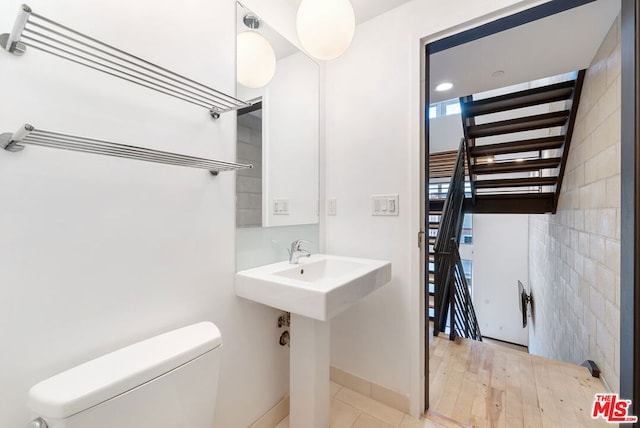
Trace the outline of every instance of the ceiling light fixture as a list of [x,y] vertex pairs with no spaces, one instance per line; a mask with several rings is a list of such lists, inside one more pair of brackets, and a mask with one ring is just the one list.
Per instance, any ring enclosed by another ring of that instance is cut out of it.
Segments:
[[439,84],[438,84],[435,89],[436,91],[440,92],[447,91],[453,88],[453,84],[450,82],[444,82]]
[[355,15],[350,0],[303,0],[298,9],[296,19],[296,30],[301,44],[308,54],[317,59],[325,61],[335,59],[344,53],[352,41],[355,31]]
[[[268,84],[274,76],[276,67],[276,58],[272,45],[262,35],[255,31],[245,31],[237,35],[237,81],[242,85],[251,88],[259,88]],[[249,28],[253,30],[260,28],[262,22],[256,15],[248,14],[243,17],[243,23]]]

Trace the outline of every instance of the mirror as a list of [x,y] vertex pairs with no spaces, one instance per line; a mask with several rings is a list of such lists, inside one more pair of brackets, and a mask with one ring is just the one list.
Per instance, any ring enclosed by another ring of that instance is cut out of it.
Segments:
[[238,111],[237,118],[237,162],[254,164],[254,169],[238,171],[236,177],[236,267],[237,271],[288,259],[287,250],[293,240],[302,239],[311,242],[304,247],[312,253],[318,253],[319,246],[319,66],[263,20],[259,29],[251,30],[243,23],[245,15],[252,13],[249,9],[237,3],[237,32],[258,31],[273,47],[276,58],[275,74],[267,85],[258,89],[252,89],[237,83],[237,97],[243,100],[254,100],[251,107]]
[[268,84],[262,88],[254,89],[237,84],[237,97],[243,100],[251,100],[254,104],[250,107],[238,111],[237,127],[237,162],[254,164],[254,169],[237,172],[236,194],[237,198],[236,223],[238,228],[285,226],[318,223],[318,202],[319,78],[319,68],[317,64],[262,20],[258,29],[252,29],[245,25],[247,15],[256,16],[249,9],[238,3],[237,10],[237,34],[247,31],[258,32],[272,45],[276,59],[275,73]]

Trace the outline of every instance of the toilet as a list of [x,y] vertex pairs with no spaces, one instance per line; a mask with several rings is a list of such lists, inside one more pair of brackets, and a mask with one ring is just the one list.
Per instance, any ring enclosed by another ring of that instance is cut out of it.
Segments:
[[222,344],[220,330],[211,322],[201,322],[147,339],[85,363],[45,380],[33,386],[29,392],[28,403],[34,419],[26,426],[33,428],[212,428],[219,372]]

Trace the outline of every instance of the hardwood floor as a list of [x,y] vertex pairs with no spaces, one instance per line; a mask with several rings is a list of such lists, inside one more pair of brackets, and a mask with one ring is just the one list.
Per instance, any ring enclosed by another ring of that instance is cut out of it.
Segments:
[[590,415],[595,393],[606,392],[600,380],[592,377],[586,368],[547,359],[511,349],[465,339],[448,340],[442,337],[435,337],[430,344],[430,411],[460,422],[461,426],[518,428],[516,427],[584,427],[611,426],[601,419],[593,420]]

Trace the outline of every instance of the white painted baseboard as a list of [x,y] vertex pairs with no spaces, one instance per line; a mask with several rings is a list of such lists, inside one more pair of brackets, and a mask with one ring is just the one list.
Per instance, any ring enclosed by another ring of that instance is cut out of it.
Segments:
[[[342,386],[350,389],[400,411],[405,413],[409,412],[410,401],[409,397],[400,393],[368,381],[357,376],[332,366],[330,369],[330,380]],[[274,428],[285,418],[289,415],[289,395],[281,400],[261,417],[248,428]]]
[[403,394],[368,381],[357,376],[332,366],[330,369],[330,379],[336,383],[373,399],[379,402],[396,409],[405,413],[409,413],[410,403],[410,398]]
[[286,418],[289,413],[289,396],[286,396],[281,400],[265,414],[252,424],[249,428],[273,428],[277,426],[279,422]]

